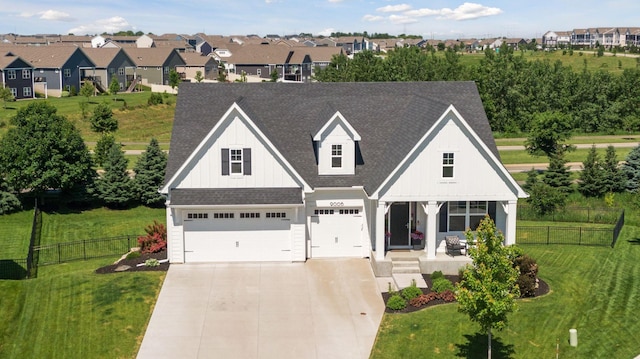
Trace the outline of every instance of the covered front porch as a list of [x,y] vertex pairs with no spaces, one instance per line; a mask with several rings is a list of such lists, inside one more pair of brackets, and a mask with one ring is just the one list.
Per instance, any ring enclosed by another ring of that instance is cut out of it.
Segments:
[[393,256],[413,256],[420,261],[420,269],[422,273],[430,273],[436,270],[457,274],[457,268],[471,261],[467,255],[446,254],[445,236],[456,236],[464,240],[466,230],[476,228],[482,218],[488,215],[493,219],[497,228],[505,235],[505,245],[515,244],[516,209],[517,201],[513,200],[494,201],[489,199],[481,200],[459,200],[396,201],[378,201],[372,247],[372,262],[375,272],[387,275],[391,272]]

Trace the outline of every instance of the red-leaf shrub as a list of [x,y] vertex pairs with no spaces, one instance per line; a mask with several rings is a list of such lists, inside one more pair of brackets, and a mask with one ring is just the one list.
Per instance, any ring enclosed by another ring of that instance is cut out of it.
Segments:
[[417,297],[412,299],[409,301],[410,305],[414,306],[415,307],[421,307],[427,304],[431,301],[437,299],[437,294],[433,292],[431,292],[427,294],[423,294]]
[[167,231],[165,225],[154,220],[154,223],[150,225],[145,228],[146,236],[142,236],[138,237],[138,242],[140,249],[141,253],[154,253],[159,252],[166,249],[167,243]]
[[452,302],[456,300],[455,294],[453,291],[449,290],[445,290],[444,292],[438,294],[438,297],[446,302]]

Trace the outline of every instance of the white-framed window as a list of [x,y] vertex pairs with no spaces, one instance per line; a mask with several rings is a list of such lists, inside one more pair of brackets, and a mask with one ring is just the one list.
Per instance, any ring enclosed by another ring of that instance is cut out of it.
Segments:
[[188,213],[187,215],[187,219],[208,219],[208,213]]
[[164,67],[164,74],[169,74],[169,67]]
[[230,172],[232,175],[235,174],[242,174],[243,172],[242,168],[243,162],[242,149],[230,149]]
[[23,87],[23,97],[31,97],[32,91],[31,87]]
[[14,98],[18,97],[17,96],[17,88],[10,88],[11,93]]
[[16,71],[14,70],[8,70],[7,75],[7,79],[10,80],[16,79]]
[[114,68],[109,68],[109,73],[111,74],[115,74],[116,69]]
[[332,209],[316,209],[315,211],[314,209],[314,214],[317,215],[332,215],[334,214],[334,210]]
[[267,212],[265,215],[266,218],[275,219],[283,218],[287,218],[286,213],[287,212]]
[[331,145],[331,167],[334,168],[341,168],[342,166],[342,147],[341,143],[336,145]]
[[241,212],[240,214],[240,218],[245,218],[250,219],[248,218],[255,219],[259,219],[260,217],[260,213],[258,212]]
[[448,211],[449,215],[448,231],[464,231],[468,229],[476,230],[480,222],[488,213],[488,201],[455,201],[449,203]]
[[355,213],[355,215],[359,214],[359,209],[340,209],[338,212],[339,214],[344,215],[350,215],[348,214],[354,215]]
[[442,177],[445,178],[452,178],[454,175],[454,153],[443,153],[442,160],[443,167],[442,168]]
[[31,70],[29,69],[23,69],[22,72],[22,79],[30,79],[31,77]]
[[71,69],[64,69],[63,71],[64,77],[71,77]]
[[122,75],[121,76],[125,74],[125,69],[121,67],[119,68],[118,69],[118,75]]
[[261,69],[257,69],[257,75],[260,76],[261,74]]

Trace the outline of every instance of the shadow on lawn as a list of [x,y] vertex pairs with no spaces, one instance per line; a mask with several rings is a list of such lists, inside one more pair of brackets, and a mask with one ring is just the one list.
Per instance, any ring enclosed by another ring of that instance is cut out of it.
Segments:
[[[478,359],[487,357],[487,335],[479,332],[478,333],[465,335],[467,342],[463,344],[457,344],[458,351],[457,356],[463,358],[473,359],[478,358]],[[513,345],[509,344],[504,344],[494,335],[492,339],[492,359],[503,359],[512,358],[515,353]]]
[[632,239],[626,240],[630,243],[634,245],[640,245],[640,238],[634,238]]

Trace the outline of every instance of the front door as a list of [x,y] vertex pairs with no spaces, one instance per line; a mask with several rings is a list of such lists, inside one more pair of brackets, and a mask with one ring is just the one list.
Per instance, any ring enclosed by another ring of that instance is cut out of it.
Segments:
[[410,246],[409,233],[410,222],[409,219],[409,202],[401,202],[399,203],[392,203],[390,210],[390,222],[389,227],[391,234],[389,246],[390,249],[399,248],[406,248]]

